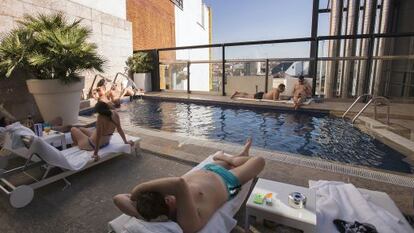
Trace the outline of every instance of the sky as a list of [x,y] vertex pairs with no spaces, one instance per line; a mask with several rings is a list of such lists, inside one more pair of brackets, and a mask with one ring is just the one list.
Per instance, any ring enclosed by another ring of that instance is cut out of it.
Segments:
[[[313,0],[203,0],[211,8],[212,14],[212,43],[220,43],[244,41],[277,39],[303,37],[309,37],[311,32],[312,10]],[[309,43],[305,43],[295,43],[287,45],[263,45],[246,48],[245,46],[241,47],[229,48],[226,55],[236,58],[243,58],[247,56],[251,58],[295,57],[309,56]],[[321,15],[319,35],[326,35],[328,31],[326,16]],[[324,0],[321,0],[321,5],[326,4]]]

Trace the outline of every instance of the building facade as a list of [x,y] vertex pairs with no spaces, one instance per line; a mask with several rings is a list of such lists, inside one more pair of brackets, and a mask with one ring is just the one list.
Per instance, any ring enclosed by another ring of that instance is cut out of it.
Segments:
[[[209,8],[204,4],[202,0],[190,0],[185,1],[179,0],[164,1],[148,0],[127,0],[127,19],[132,22],[133,40],[133,45],[134,51],[145,50],[193,45],[206,44],[211,43],[211,13]],[[200,49],[198,50],[184,50],[160,52],[159,57],[161,62],[160,69],[160,89],[165,90],[186,90],[188,83],[188,68],[186,63],[189,61],[208,61],[210,58],[210,49]],[[197,91],[209,91],[211,86],[211,73],[209,64],[189,64],[191,76],[190,89]]]
[[[368,93],[374,95],[385,96],[397,98],[409,98],[414,97],[414,62],[411,57],[414,53],[414,36],[406,37],[382,38],[369,39],[371,38],[340,40],[328,40],[328,57],[339,57],[358,58],[354,60],[326,61],[326,66],[323,92],[328,97],[341,96],[343,99]],[[329,0],[330,26],[330,36],[367,34],[368,35],[392,33],[414,33],[413,15],[414,9],[414,0]]]

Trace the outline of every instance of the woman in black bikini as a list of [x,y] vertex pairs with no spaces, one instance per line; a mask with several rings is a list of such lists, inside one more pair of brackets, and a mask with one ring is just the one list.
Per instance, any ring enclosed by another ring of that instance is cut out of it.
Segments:
[[97,118],[96,125],[96,129],[92,130],[87,128],[74,128],[76,127],[71,128],[71,134],[73,141],[73,145],[78,147],[83,150],[94,151],[93,157],[96,162],[99,158],[98,153],[99,149],[104,147],[108,145],[111,137],[116,129],[122,138],[125,144],[131,144],[133,147],[133,141],[127,141],[124,133],[121,126],[119,116],[117,112],[112,110],[108,104],[104,102],[99,101],[95,106],[95,111],[99,114]]

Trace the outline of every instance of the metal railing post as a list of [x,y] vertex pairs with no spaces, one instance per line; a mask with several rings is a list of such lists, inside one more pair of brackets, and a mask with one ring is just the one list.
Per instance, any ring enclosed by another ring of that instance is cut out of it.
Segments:
[[225,88],[226,77],[225,76],[225,46],[223,43],[222,48],[222,96],[225,96],[226,95]]
[[265,74],[265,93],[269,92],[268,91],[268,87],[269,71],[269,59],[266,59],[266,63]]
[[312,13],[311,35],[312,40],[310,46],[310,52],[309,56],[314,58],[314,60],[309,62],[309,75],[313,76],[312,85],[312,95],[314,96],[316,92],[316,87],[317,67],[318,45],[317,34],[318,30],[318,26],[319,12],[318,14],[319,8],[319,0],[313,0]]
[[187,93],[189,94],[191,93],[190,86],[190,62],[187,62]]
[[155,49],[155,60],[154,58],[155,65],[154,63],[155,68],[154,73],[153,71],[155,77],[154,78],[152,81],[153,91],[158,91],[162,90],[160,88],[160,65],[159,50],[157,49]]
[[[313,76],[312,79],[312,96],[315,96],[316,92],[316,80],[317,76],[318,62],[318,56],[319,42],[318,38],[314,38],[316,39],[312,42],[310,43],[314,43],[314,51],[313,58],[314,58],[312,66],[313,71],[311,75]],[[322,81],[321,79],[320,82]]]

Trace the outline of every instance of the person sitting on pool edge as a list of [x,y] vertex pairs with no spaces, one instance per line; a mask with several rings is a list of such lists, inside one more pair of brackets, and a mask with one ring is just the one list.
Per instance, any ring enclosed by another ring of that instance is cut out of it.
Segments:
[[97,84],[97,88],[94,90],[93,97],[98,101],[104,102],[108,104],[111,108],[119,108],[120,106],[120,100],[119,98],[115,98],[115,96],[113,93],[114,86],[116,89],[116,84],[114,84],[112,85],[110,90],[108,91],[107,92],[106,86],[107,82],[105,79],[101,79]]
[[274,88],[269,92],[265,93],[263,92],[259,92],[253,95],[243,92],[241,92],[235,91],[235,93],[229,98],[233,99],[237,97],[246,98],[262,99],[271,100],[279,100],[280,96],[280,94],[284,92],[285,90],[285,85],[283,84],[279,84],[278,88]]
[[306,100],[306,99],[311,97],[312,95],[312,91],[310,86],[305,80],[303,75],[302,75],[298,77],[298,83],[295,84],[293,91],[293,95],[294,109],[297,110]]
[[186,174],[180,177],[174,177],[164,178],[142,183],[133,188],[130,194],[119,194],[114,197],[114,203],[125,214],[149,221],[170,219],[178,223],[184,233],[191,233],[196,232],[206,225],[212,215],[227,201],[235,197],[243,184],[257,176],[263,169],[265,165],[265,160],[261,157],[253,157],[249,156],[249,150],[252,142],[249,138],[242,152],[237,156],[226,156],[222,151],[217,153],[214,157],[214,163],[210,163],[206,165],[201,169]]
[[99,101],[95,106],[95,110],[98,114],[95,131],[89,128],[78,127],[80,128],[74,127],[71,128],[71,134],[74,146],[78,146],[81,150],[94,151],[93,156],[95,161],[99,160],[98,151],[105,146],[109,145],[110,139],[116,129],[120,135],[125,144],[135,145],[132,141],[127,141],[124,133],[120,123],[120,118],[118,114],[115,110],[112,110],[108,104],[104,102]]

